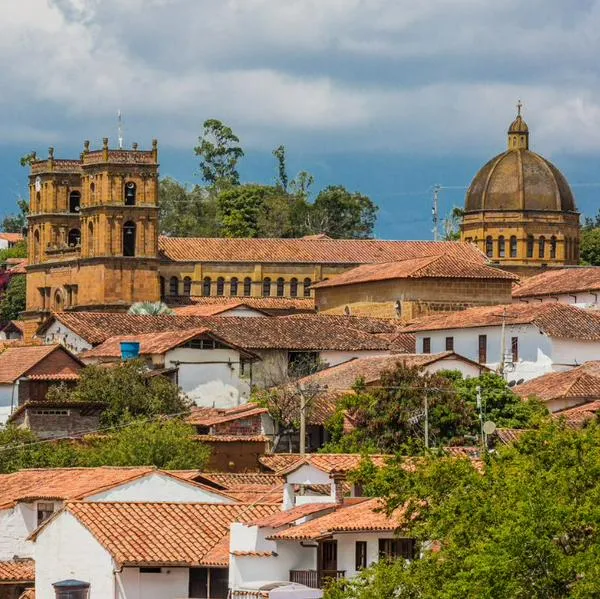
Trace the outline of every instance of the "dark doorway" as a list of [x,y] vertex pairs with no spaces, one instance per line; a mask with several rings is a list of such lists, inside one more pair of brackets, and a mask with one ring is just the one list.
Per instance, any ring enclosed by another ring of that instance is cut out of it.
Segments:
[[189,592],[188,594],[190,599],[226,599],[228,594],[228,587],[229,577],[228,568],[190,568],[189,573]]
[[131,221],[127,221],[123,226],[123,256],[135,256],[136,240],[136,225]]
[[322,542],[320,546],[321,560],[320,569],[324,572],[337,572],[337,540],[328,540]]

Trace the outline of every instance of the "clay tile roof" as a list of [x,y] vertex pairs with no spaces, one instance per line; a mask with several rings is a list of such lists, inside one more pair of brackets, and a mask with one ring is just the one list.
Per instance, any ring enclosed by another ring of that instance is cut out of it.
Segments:
[[187,423],[197,426],[212,426],[268,413],[268,409],[254,404],[250,403],[244,405],[232,408],[193,407],[190,414],[186,419]]
[[514,298],[524,298],[540,296],[553,296],[563,294],[574,294],[582,292],[595,292],[600,290],[600,267],[574,267],[562,269],[549,269],[537,275],[523,279],[520,283],[515,285],[512,294]]
[[460,259],[484,263],[488,260],[473,244],[458,242],[405,241],[387,241],[372,239],[332,239],[328,238],[292,239],[200,238],[179,238],[160,236],[159,241],[159,250],[163,258],[171,261],[220,263],[224,262],[253,263],[296,263],[348,264],[377,263],[450,253]]
[[[51,322],[58,321],[92,345],[99,344],[114,336],[135,336],[158,332],[187,330],[206,326],[214,336],[225,339],[227,344],[247,349],[330,350],[349,351],[372,350],[387,351],[391,342],[362,330],[363,325],[358,318],[348,323],[336,317],[313,315],[296,315],[271,318],[171,316],[140,316],[116,313],[80,313],[56,313],[38,330],[41,335]],[[112,355],[117,350],[111,349]]]
[[10,267],[9,270],[11,274],[17,275],[26,274],[27,271],[26,268],[28,264],[28,260],[26,259],[22,259],[18,262],[14,264],[16,265]]
[[20,320],[12,320],[7,322],[1,330],[5,332],[10,331],[15,331],[19,332],[23,335],[24,327],[24,321]]
[[252,487],[261,486],[265,488],[280,487],[284,482],[284,478],[275,474],[255,472],[243,473],[207,472],[195,472],[193,479],[194,480],[225,490],[243,490]]
[[218,434],[206,434],[204,435],[195,435],[193,438],[198,441],[204,443],[268,443],[271,439],[265,435],[240,435]]
[[254,306],[252,306],[248,303],[240,301],[230,301],[225,303],[199,304],[193,304],[175,307],[174,312],[181,315],[212,316],[221,315],[229,311],[239,308],[246,308],[257,311],[257,313],[267,315],[267,313]]
[[521,438],[520,437],[528,431],[527,429],[520,429],[498,428],[494,433],[498,438],[502,444],[507,445],[517,441]]
[[551,337],[588,340],[600,340],[600,314],[591,311],[560,303],[541,303],[532,304],[519,303],[502,306],[491,306],[471,308],[457,312],[423,318],[412,321],[404,328],[402,332],[410,332],[495,326],[501,326],[504,314],[506,314],[505,321],[507,325],[516,325],[531,324],[536,326]]
[[8,474],[0,474],[0,510],[14,505],[18,501],[32,501],[36,499],[59,499],[63,500],[80,499],[156,471],[155,467],[99,467],[95,468],[78,468],[28,469]]
[[536,397],[543,401],[548,401],[561,398],[568,399],[580,399],[585,402],[595,398],[600,399],[600,361],[590,361],[580,366],[564,372],[549,373],[533,379],[515,387],[513,391],[523,398]]
[[383,510],[384,504],[380,498],[366,500],[352,505],[342,505],[330,513],[313,519],[297,526],[293,526],[273,535],[269,538],[276,540],[315,540],[327,537],[337,533],[350,532],[385,532],[394,533],[402,523],[402,509],[396,510],[389,518]]
[[230,525],[234,522],[244,522],[272,514],[280,510],[280,506],[273,504],[232,504],[164,503],[114,503],[70,502],[65,507],[98,541],[112,556],[119,566],[191,566],[216,565],[215,555],[210,555],[211,550],[229,534]]
[[[281,315],[299,313],[315,313],[314,299],[310,298],[253,297],[244,297],[239,299],[243,305],[268,315]],[[189,296],[191,297],[166,298],[177,315],[205,315],[205,308],[224,306],[229,310],[233,298],[214,296]]]
[[[358,468],[364,456],[360,454],[308,454],[304,455],[296,454],[266,454],[259,457],[259,461],[263,466],[276,473],[288,472],[305,463],[315,466],[317,468],[329,473],[334,472],[349,472]],[[391,456],[382,454],[375,454],[367,456],[375,466],[380,467],[384,466]]]
[[10,583],[29,583],[35,581],[35,562],[31,559],[21,559],[23,560],[0,561],[0,585]]
[[517,276],[503,270],[477,262],[470,262],[453,255],[438,255],[386,263],[362,265],[326,281],[315,284],[313,288],[318,289],[378,281],[400,279],[443,278],[468,279],[493,279],[518,280]]
[[303,505],[297,506],[289,510],[283,511],[261,518],[255,520],[249,523],[258,527],[279,528],[288,525],[308,516],[319,512],[332,511],[336,506],[331,503],[308,503]]
[[596,400],[585,404],[560,411],[552,414],[554,418],[559,419],[563,418],[569,426],[576,428],[580,428],[588,422],[594,419],[600,410],[600,400]]
[[[27,372],[37,366],[47,358],[55,351],[67,351],[58,345],[25,345],[21,346],[8,346],[0,354],[0,383],[7,384],[11,384],[21,377],[25,376]],[[48,362],[48,374],[62,375],[71,374],[77,374],[78,370],[70,367],[65,368],[62,364],[59,371],[52,371],[52,363]],[[43,374],[40,371],[36,374]]]
[[[409,367],[423,368],[429,365],[449,358],[461,360],[474,364],[475,363],[451,351],[434,354],[398,354],[379,356],[365,356],[360,358],[352,359],[337,365],[317,372],[301,379],[296,383],[307,387],[314,385],[325,386],[329,389],[344,390],[351,390],[357,379],[362,378],[367,385],[377,383],[385,371],[392,370],[399,364]],[[481,366],[476,363],[477,368]]]
[[16,243],[23,240],[23,235],[20,233],[0,232],[0,239],[3,239],[9,242]]

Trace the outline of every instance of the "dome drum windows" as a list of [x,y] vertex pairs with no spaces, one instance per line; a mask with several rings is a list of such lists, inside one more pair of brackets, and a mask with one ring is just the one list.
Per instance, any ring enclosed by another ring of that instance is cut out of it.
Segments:
[[203,296],[207,297],[211,296],[211,278],[209,277],[204,277],[203,281],[202,294]]
[[304,297],[311,297],[311,290],[312,280],[309,278],[305,278],[304,281]]
[[179,294],[179,280],[177,276],[172,276],[169,280],[169,295],[172,296],[178,296]]
[[515,236],[511,236],[510,239],[510,244],[509,253],[511,258],[516,258],[517,256],[517,248],[518,250],[517,241],[517,237]]
[[224,295],[225,281],[223,277],[219,277],[217,280],[216,289],[216,295],[218,296],[222,296]]
[[246,298],[247,297],[251,296],[252,292],[252,280],[250,277],[246,277],[243,282],[243,294]]
[[276,293],[277,297],[283,297],[285,292],[285,282],[283,278],[278,278],[277,281],[276,289]]
[[263,297],[270,297],[271,293],[271,280],[268,276],[263,279],[263,289],[262,291]]
[[489,259],[493,257],[493,240],[492,236],[487,236],[486,238],[485,247],[485,251],[486,255]]
[[538,243],[539,245],[539,258],[543,259],[544,257],[545,259],[545,247],[546,245],[544,236],[540,236]]
[[185,276],[183,280],[183,295],[186,296],[190,296],[191,294],[192,280],[189,276]]
[[298,296],[298,279],[293,277],[290,281],[290,295],[293,299],[294,298]]
[[500,258],[504,258],[505,256],[505,240],[504,236],[500,236],[498,239],[498,257]]
[[534,238],[532,235],[528,235],[527,238],[527,249],[526,254],[527,258],[533,258],[534,250]]
[[552,236],[550,242],[550,258],[552,259],[556,259],[557,255],[557,238],[554,236]]
[[234,297],[238,295],[238,291],[239,283],[237,278],[236,277],[232,277],[230,281],[230,296],[234,296]]

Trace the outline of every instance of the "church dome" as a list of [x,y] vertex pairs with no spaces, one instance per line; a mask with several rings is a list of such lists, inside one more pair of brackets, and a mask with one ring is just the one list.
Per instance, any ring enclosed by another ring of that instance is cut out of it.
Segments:
[[564,176],[553,164],[541,156],[529,150],[529,130],[520,113],[520,103],[517,116],[508,129],[508,150],[496,156],[483,166],[473,180],[466,195],[465,211],[470,212],[487,210],[494,211],[549,211],[576,212],[574,197]]

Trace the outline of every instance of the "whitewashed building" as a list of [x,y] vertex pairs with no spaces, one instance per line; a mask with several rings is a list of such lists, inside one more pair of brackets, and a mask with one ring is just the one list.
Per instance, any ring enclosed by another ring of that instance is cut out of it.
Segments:
[[434,353],[450,349],[493,370],[503,370],[508,381],[522,382],[550,372],[564,371],[600,357],[600,314],[593,311],[555,302],[551,303],[516,304],[468,309],[463,311],[420,319],[409,323],[404,330],[415,334],[417,351],[424,353]]

